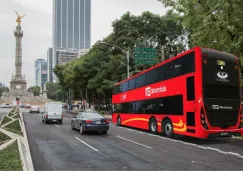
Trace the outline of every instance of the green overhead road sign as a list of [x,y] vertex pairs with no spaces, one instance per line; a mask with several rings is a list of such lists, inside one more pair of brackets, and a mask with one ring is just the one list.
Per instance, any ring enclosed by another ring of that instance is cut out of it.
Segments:
[[146,48],[134,48],[134,53],[139,53],[143,52],[150,53],[157,53],[157,50],[153,48],[148,47]]
[[144,59],[135,59],[135,64],[157,64],[158,62],[158,60],[156,59],[148,59],[150,60]]
[[158,56],[155,54],[134,54],[135,59],[138,58],[155,58]]

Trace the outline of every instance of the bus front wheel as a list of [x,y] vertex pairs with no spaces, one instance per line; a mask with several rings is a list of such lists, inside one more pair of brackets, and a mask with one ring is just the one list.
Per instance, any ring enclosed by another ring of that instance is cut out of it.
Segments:
[[172,138],[174,137],[173,128],[173,127],[172,123],[170,119],[165,119],[167,120],[164,120],[162,124],[163,126],[163,132],[165,136],[165,137]]

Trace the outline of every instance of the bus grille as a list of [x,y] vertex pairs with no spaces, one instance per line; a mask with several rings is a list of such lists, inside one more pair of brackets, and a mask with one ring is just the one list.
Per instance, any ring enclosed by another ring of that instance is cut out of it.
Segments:
[[228,112],[207,112],[207,115],[209,123],[212,127],[216,127],[227,128],[233,126],[235,126],[237,124],[238,118],[238,112],[236,111],[230,111]]

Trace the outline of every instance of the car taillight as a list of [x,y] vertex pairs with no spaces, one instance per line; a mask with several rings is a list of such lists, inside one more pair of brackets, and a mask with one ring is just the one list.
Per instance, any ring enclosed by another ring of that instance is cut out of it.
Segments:
[[48,118],[48,114],[46,114],[46,118]]
[[92,123],[94,121],[90,120],[86,120],[85,123]]
[[106,118],[105,123],[109,123],[109,122]]
[[205,113],[203,109],[203,107],[201,107],[200,116],[202,126],[206,129],[208,129],[208,127],[206,121]]

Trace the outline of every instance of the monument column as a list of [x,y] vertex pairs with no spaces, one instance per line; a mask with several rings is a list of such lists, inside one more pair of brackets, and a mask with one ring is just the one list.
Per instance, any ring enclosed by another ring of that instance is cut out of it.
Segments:
[[17,15],[17,17],[16,22],[18,23],[16,27],[16,30],[14,30],[14,35],[16,39],[15,57],[15,76],[12,76],[12,78],[10,82],[10,93],[15,96],[19,96],[26,95],[26,83],[25,78],[26,77],[22,76],[22,42],[23,32],[21,29],[21,19],[26,15],[22,16],[21,16],[15,11]]
[[23,31],[22,33],[20,23],[17,27],[16,25],[16,29],[14,33],[16,40],[16,46],[15,67],[15,71],[16,71],[15,73],[16,79],[21,80],[22,80],[22,43]]

